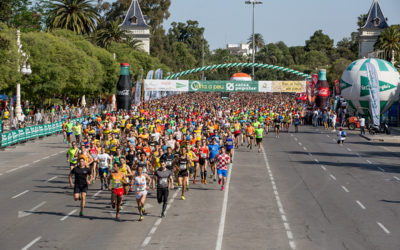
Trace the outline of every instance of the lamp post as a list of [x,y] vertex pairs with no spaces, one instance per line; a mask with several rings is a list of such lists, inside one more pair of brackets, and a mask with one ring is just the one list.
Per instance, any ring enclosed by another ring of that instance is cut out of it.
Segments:
[[[30,64],[26,62],[28,61],[29,57],[22,49],[22,47],[20,39],[20,30],[17,30],[17,39],[18,59],[18,72],[19,72],[23,75],[30,75],[32,72],[30,65]],[[15,114],[18,120],[20,120],[21,112],[22,114],[21,101],[20,85],[18,82],[16,92],[16,103]],[[22,66],[21,68],[20,61],[20,57],[22,60]]]
[[[245,4],[252,5],[253,5],[252,20],[252,62],[254,65],[255,61],[255,35],[254,37],[255,31],[255,5],[262,4],[263,4],[263,2],[254,0],[250,0],[245,2]],[[253,80],[255,79],[254,66],[253,64],[252,69],[252,74]]]

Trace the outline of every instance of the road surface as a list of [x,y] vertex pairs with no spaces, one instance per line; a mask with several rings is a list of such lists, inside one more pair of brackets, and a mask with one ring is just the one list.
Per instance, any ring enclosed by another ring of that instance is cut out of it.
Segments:
[[90,185],[84,218],[78,217],[80,203],[73,201],[67,178],[68,170],[65,155],[67,148],[60,135],[30,142],[0,151],[0,180],[1,184],[0,201],[0,249],[111,249],[302,249],[306,250],[319,249],[400,249],[400,173],[398,144],[370,143],[355,134],[350,133],[344,145],[337,145],[335,133],[302,126],[299,133],[282,133],[279,140],[271,133],[263,139],[263,151],[258,154],[255,148],[251,151],[244,146],[237,150],[225,191],[220,191],[217,183],[191,185],[185,201],[180,200],[180,190],[171,191],[166,218],[160,219],[161,206],[157,204],[153,190],[148,198],[146,209],[149,214],[139,223],[136,203],[133,195],[126,196],[120,221],[114,221],[115,214],[110,205],[110,191],[100,191],[100,183]]

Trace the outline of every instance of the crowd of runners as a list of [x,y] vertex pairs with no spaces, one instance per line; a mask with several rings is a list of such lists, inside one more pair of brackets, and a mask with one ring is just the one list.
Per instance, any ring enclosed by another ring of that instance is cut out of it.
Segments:
[[116,219],[119,219],[123,197],[132,193],[136,198],[140,221],[144,219],[146,198],[150,189],[155,190],[158,203],[162,204],[161,217],[164,217],[168,202],[169,190],[179,188],[181,192],[181,200],[185,200],[191,185],[206,185],[217,182],[223,192],[226,184],[229,169],[233,161],[235,149],[242,147],[252,152],[254,146],[258,152],[262,152],[261,145],[264,135],[273,132],[278,139],[280,132],[297,131],[305,116],[303,104],[297,102],[294,95],[288,94],[234,93],[228,99],[222,100],[219,93],[186,93],[148,102],[140,106],[133,106],[129,112],[106,112],[90,117],[82,122],[74,124],[68,119],[63,123],[64,140],[70,147],[66,154],[70,169],[69,181],[74,193],[74,199],[81,202],[80,216],[83,216],[86,194],[90,183],[100,182],[102,190],[111,190],[111,205],[116,211]]

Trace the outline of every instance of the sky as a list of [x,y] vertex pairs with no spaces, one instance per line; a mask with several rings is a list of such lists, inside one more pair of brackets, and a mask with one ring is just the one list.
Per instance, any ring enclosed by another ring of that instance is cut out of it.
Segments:
[[[261,33],[266,43],[283,41],[289,46],[303,45],[315,31],[321,29],[333,39],[335,44],[345,37],[350,37],[351,32],[357,31],[357,18],[360,14],[368,12],[373,0],[261,0],[264,4],[256,5],[255,16],[255,33]],[[186,20],[197,20],[200,26],[205,28],[205,37],[208,41],[211,49],[225,48],[227,43],[245,43],[251,34],[252,30],[252,5],[245,5],[245,0],[171,0],[170,13],[170,18],[164,22],[164,29],[169,30],[171,22],[186,22]],[[400,24],[400,0],[379,0],[380,6],[390,25],[395,24]]]

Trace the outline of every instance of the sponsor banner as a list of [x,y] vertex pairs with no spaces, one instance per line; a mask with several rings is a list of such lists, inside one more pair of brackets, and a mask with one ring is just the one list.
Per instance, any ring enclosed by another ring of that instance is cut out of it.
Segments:
[[198,91],[205,92],[259,92],[258,88],[259,86],[258,82],[256,81],[189,81],[189,91],[200,92]]
[[187,80],[145,80],[144,83],[144,90],[147,91],[166,91],[181,92],[185,92],[189,91],[189,81]]
[[304,81],[272,81],[272,92],[276,92],[293,93],[301,93],[306,92],[306,82]]
[[368,85],[370,93],[370,111],[372,118],[374,127],[378,127],[380,124],[380,98],[379,94],[380,90],[379,81],[377,71],[374,65],[368,62],[366,65],[368,78],[369,81],[369,85]]
[[258,84],[259,92],[272,92],[272,81],[259,81]]

